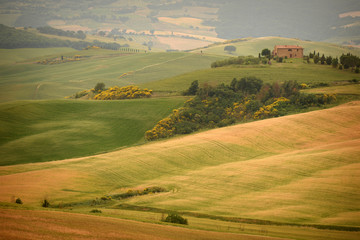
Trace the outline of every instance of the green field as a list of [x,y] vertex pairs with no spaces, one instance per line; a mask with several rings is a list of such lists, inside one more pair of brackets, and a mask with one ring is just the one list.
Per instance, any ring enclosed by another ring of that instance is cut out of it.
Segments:
[[[224,55],[225,54],[229,56],[247,56],[249,55],[258,56],[262,49],[268,48],[272,51],[275,45],[298,45],[304,47],[304,54],[307,55],[311,52],[316,51],[326,55],[326,56],[330,55],[334,57],[340,57],[342,53],[347,53],[349,52],[356,55],[360,55],[360,50],[356,48],[351,48],[334,44],[322,42],[318,42],[306,41],[298,39],[293,39],[277,37],[263,37],[261,38],[248,38],[240,39],[240,41],[236,42],[214,45],[207,48],[195,50],[194,52],[198,52],[203,51],[203,53],[210,54]],[[224,47],[228,45],[236,46],[236,52],[229,54],[224,51]]]
[[[18,100],[55,99],[63,98],[83,90],[93,88],[99,82],[104,82],[107,87],[113,86],[137,85],[143,83],[170,77],[199,69],[207,68],[211,63],[220,58],[211,56],[202,56],[197,54],[185,53],[163,53],[121,54],[120,52],[108,50],[95,50],[59,53],[54,54],[54,51],[49,51],[50,56],[44,57],[38,57],[36,48],[32,54],[25,52],[23,56],[16,57],[22,60],[28,56],[35,57],[26,62],[14,64],[4,64],[0,65],[0,86],[3,91],[0,98],[0,102]],[[84,60],[59,64],[49,65],[35,64],[37,60],[51,59],[56,57],[60,58],[63,54],[64,57],[72,57],[76,55],[87,56]],[[15,59],[12,54],[16,53],[8,50],[0,50],[5,54],[11,55],[9,59]],[[6,55],[2,56],[6,59]]]
[[329,83],[341,81],[346,81],[354,79],[360,79],[360,75],[349,71],[341,71],[326,65],[304,64],[302,60],[294,59],[284,63],[273,63],[271,66],[267,65],[231,66],[218,68],[211,68],[198,70],[173,77],[147,83],[143,84],[142,87],[147,87],[156,91],[169,91],[173,89],[182,90],[187,89],[194,80],[198,80],[201,83],[209,83],[215,85],[222,83],[229,84],[233,78],[239,79],[243,77],[254,76],[262,79],[265,83],[282,82],[291,80],[296,81],[299,83],[314,84],[319,83]]
[[83,101],[67,100],[35,101],[18,101],[0,104],[0,121],[1,125],[0,136],[1,165],[49,161],[90,155],[144,142],[144,133],[153,127],[157,121],[167,116],[172,110],[182,105],[186,98],[176,97],[178,98],[165,98],[117,101]]

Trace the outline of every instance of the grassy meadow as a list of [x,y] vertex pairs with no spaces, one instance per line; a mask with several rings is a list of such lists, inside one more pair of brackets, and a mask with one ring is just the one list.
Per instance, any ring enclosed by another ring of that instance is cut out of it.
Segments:
[[181,97],[163,98],[116,101],[49,100],[35,101],[18,101],[0,104],[0,120],[1,124],[0,139],[1,165],[7,165],[34,162],[39,162],[64,159],[95,154],[100,152],[109,151],[114,149],[144,142],[144,132],[152,128],[156,122],[170,114],[172,109],[180,107],[186,99]]

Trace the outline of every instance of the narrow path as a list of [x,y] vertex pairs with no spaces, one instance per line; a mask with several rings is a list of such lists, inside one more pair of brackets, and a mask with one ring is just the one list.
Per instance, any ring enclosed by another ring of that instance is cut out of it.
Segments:
[[42,84],[43,83],[41,83],[37,85],[34,95],[33,99],[36,100],[37,98],[38,93],[40,88]]
[[191,54],[180,57],[172,59],[166,61],[153,64],[145,66],[139,69],[132,71],[130,71],[121,75],[119,78],[119,79],[132,74],[146,69],[152,67],[161,65],[167,63],[181,59],[191,56],[189,55]]

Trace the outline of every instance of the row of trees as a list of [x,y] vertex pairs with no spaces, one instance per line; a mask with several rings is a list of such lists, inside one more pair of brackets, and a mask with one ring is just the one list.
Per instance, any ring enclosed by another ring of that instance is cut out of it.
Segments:
[[84,40],[86,38],[86,34],[82,31],[80,30],[76,32],[74,31],[66,31],[59,29],[53,28],[49,26],[45,26],[43,27],[38,27],[37,30],[41,33],[53,35],[70,37],[72,38],[76,38]]
[[323,64],[331,65],[335,68],[339,68],[340,70],[345,69],[349,69],[350,67],[353,71],[355,69],[355,73],[359,73],[360,63],[360,58],[357,56],[350,54],[351,53],[346,54],[342,54],[340,58],[334,58],[331,56],[325,56],[323,53],[321,57],[319,51],[317,54],[314,50],[314,52],[309,54],[309,58],[312,58],[315,64],[319,64],[325,65]]
[[[186,102],[182,108],[174,110],[170,116],[158,122],[154,128],[145,133],[145,137],[148,141],[170,137],[177,134],[185,134],[206,128],[223,127],[241,121],[254,120],[280,116],[284,115],[291,111],[295,111],[300,108],[304,108],[326,104],[336,101],[336,96],[324,94],[317,95],[311,94],[303,94],[299,92],[300,87],[298,83],[294,81],[287,81],[283,83],[263,84],[262,80],[255,77],[249,77],[238,80],[234,78],[230,85],[221,84],[215,87],[205,84],[197,90],[196,94],[193,98]],[[191,84],[189,91],[195,84]]]

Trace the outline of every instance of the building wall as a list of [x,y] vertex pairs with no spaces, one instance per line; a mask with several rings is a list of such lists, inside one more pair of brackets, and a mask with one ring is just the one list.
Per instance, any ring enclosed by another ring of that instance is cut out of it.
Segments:
[[275,56],[281,57],[286,58],[284,57],[291,58],[303,58],[303,49],[295,48],[279,48],[275,50],[275,53],[278,53]]

